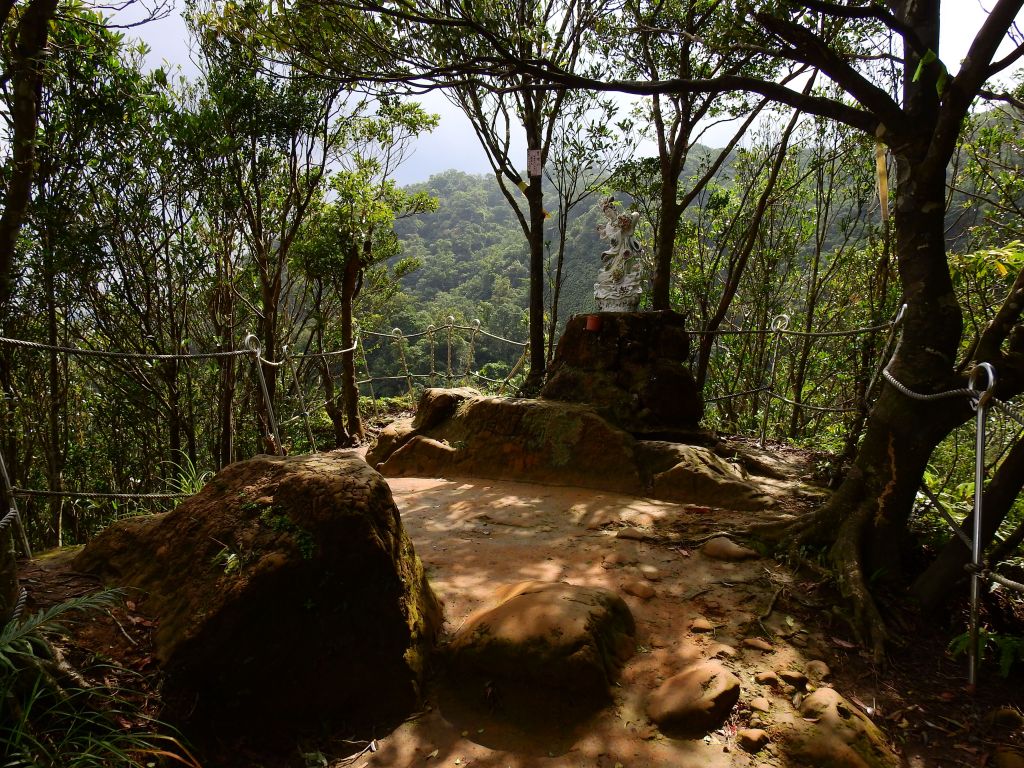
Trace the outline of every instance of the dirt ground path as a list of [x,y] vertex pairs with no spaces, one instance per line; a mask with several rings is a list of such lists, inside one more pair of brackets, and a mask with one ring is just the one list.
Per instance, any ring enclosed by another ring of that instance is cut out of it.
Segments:
[[[1002,680],[988,663],[975,696],[964,692],[964,662],[945,653],[948,637],[964,624],[958,609],[947,617],[948,628],[908,636],[883,670],[873,665],[867,653],[852,643],[835,597],[769,557],[732,561],[708,557],[701,543],[771,514],[800,513],[800,504],[784,505],[782,512],[735,512],[669,503],[583,489],[475,479],[392,478],[388,480],[404,523],[443,603],[448,636],[500,586],[534,579],[613,589],[623,596],[636,620],[638,650],[623,669],[609,705],[584,717],[535,700],[526,703],[499,689],[454,695],[437,669],[427,678],[425,709],[392,731],[376,733],[374,742],[352,741],[345,733],[287,756],[250,753],[241,745],[227,745],[237,765],[348,768],[420,768],[478,766],[482,768],[785,768],[800,765],[787,750],[788,738],[808,726],[796,707],[802,692],[784,680],[807,671],[810,661],[824,661],[831,671],[827,682],[886,731],[908,768],[1022,768],[1024,764],[1024,698],[1019,677]],[[646,697],[662,682],[697,660],[719,658],[741,681],[740,701],[724,725],[701,739],[667,738],[645,716]],[[152,653],[153,623],[130,602],[76,624],[75,641],[64,648],[68,659],[83,668],[98,657],[115,660],[127,687],[143,684],[146,712],[159,713],[159,673]],[[19,576],[29,590],[31,612],[98,589],[96,578],[70,571],[66,550],[19,565]],[[772,741],[753,755],[738,744],[737,732],[749,727],[764,729]],[[1002,726],[991,715],[1008,716]]]
[[[741,522],[743,515],[581,489],[481,480],[440,480],[393,478],[388,480],[406,527],[445,607],[446,632],[455,631],[471,612],[485,604],[497,586],[533,579],[609,588],[622,594],[636,618],[638,651],[623,669],[613,703],[582,724],[553,713],[508,712],[512,705],[482,690],[478,704],[454,704],[435,681],[428,692],[429,708],[378,743],[379,750],[356,761],[358,766],[492,766],[496,768],[583,766],[603,768],[754,766],[783,765],[774,745],[753,756],[737,747],[735,731],[753,725],[778,735],[799,717],[791,702],[795,690],[755,682],[757,673],[804,669],[806,662],[824,656],[824,638],[805,627],[793,616],[777,609],[780,595],[805,589],[774,561],[762,558],[731,562],[707,557],[690,543]],[[718,656],[739,675],[742,686],[740,702],[725,727],[700,740],[665,739],[645,718],[644,700],[661,682],[698,659]],[[743,641],[757,638],[770,644],[770,651],[745,646]],[[769,714],[756,712],[750,705],[756,699],[768,700]]]

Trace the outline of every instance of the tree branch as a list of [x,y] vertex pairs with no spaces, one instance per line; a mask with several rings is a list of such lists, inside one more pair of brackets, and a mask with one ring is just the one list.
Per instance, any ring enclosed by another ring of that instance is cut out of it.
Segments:
[[933,143],[929,155],[936,160],[932,165],[944,167],[955,146],[960,134],[960,126],[970,107],[984,83],[995,71],[991,62],[999,46],[1005,38],[1017,15],[1024,5],[1024,0],[998,0],[971,45],[968,53],[958,73],[948,84],[944,92]]
[[806,28],[765,12],[755,12],[754,17],[760,25],[792,46],[793,50],[789,55],[793,60],[810,65],[822,71],[855,99],[866,109],[876,115],[889,130],[898,130],[904,119],[904,115],[898,104],[886,92],[869,81],[857,71],[823,40]]
[[1006,103],[1024,112],[1024,102],[1012,94],[1008,92],[997,93],[984,88],[979,90],[978,96],[989,101]]
[[876,3],[861,7],[852,7],[822,0],[803,0],[802,5],[808,9],[833,17],[851,19],[876,19],[892,30],[896,32],[920,55],[926,54],[926,48],[913,29],[904,23],[893,14],[880,5]]

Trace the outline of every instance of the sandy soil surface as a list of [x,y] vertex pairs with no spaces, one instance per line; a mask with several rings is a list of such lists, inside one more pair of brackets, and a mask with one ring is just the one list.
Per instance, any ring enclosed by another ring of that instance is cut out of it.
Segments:
[[[706,557],[694,546],[719,529],[733,528],[744,515],[586,490],[481,480],[439,480],[396,478],[388,479],[404,522],[427,569],[432,586],[445,603],[446,632],[454,631],[472,611],[486,604],[497,586],[532,579],[610,588],[623,594],[637,622],[639,650],[624,668],[612,703],[584,722],[558,711],[530,712],[492,692],[448,694],[444,682],[433,681],[426,710],[377,743],[378,751],[363,753],[356,766],[595,766],[602,768],[654,766],[737,766],[777,764],[772,745],[755,757],[738,749],[734,733],[754,722],[778,734],[798,716],[791,702],[794,691],[774,690],[753,680],[758,672],[803,668],[805,661],[824,656],[825,638],[803,626],[797,618],[780,610],[780,596],[809,590],[771,560],[758,558],[735,563]],[[643,707],[648,693],[696,659],[722,656],[743,682],[740,702],[726,726],[700,740],[665,739],[647,720]],[[770,700],[770,715],[753,713],[749,702],[758,696]],[[769,641],[770,651],[743,646],[747,637]],[[692,628],[700,618],[711,624],[711,632]]]

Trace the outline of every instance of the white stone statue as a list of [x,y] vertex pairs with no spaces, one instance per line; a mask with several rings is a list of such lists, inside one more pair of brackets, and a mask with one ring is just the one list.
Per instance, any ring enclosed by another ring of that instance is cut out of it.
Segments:
[[598,204],[607,222],[598,225],[598,231],[601,238],[608,241],[610,247],[601,254],[602,264],[594,288],[594,293],[598,311],[619,312],[634,312],[638,308],[642,290],[640,275],[640,246],[633,233],[640,217],[638,212],[620,213],[612,197],[605,197]]

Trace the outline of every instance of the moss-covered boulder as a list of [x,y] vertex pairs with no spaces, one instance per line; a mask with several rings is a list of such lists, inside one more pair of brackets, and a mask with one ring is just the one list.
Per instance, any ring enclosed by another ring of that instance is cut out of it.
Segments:
[[742,448],[723,443],[721,452],[713,436],[703,435],[709,446],[640,439],[610,423],[589,405],[541,399],[485,397],[470,389],[425,389],[415,417],[397,420],[381,431],[366,460],[386,476],[476,477],[582,487],[737,510],[754,510],[772,506],[781,484],[770,481],[745,468]]
[[440,605],[430,588],[384,479],[352,452],[283,458],[262,456],[226,467],[197,494],[167,514],[125,520],[110,527],[77,556],[75,568],[100,575],[107,584],[129,588],[141,611],[154,619],[156,657],[165,675],[167,714],[194,734],[215,733],[222,738],[244,733],[251,741],[285,739],[327,725],[356,729],[407,715],[417,704],[425,657],[432,649],[441,620]]
[[591,409],[581,405],[530,399],[482,397],[469,390],[427,390],[423,394],[419,408],[431,414],[428,418],[396,422],[385,432],[367,455],[367,460],[387,476],[470,476],[596,488],[629,493],[640,493],[646,487],[635,461],[635,440],[627,433],[609,424]]
[[823,768],[896,768],[903,763],[889,746],[882,731],[863,713],[832,688],[820,688],[803,700],[800,710],[805,726],[787,739],[785,750],[797,764]]

